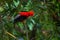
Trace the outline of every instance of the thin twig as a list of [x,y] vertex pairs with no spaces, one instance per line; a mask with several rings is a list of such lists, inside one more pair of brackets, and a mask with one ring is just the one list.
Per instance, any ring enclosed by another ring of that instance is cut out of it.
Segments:
[[5,33],[16,39],[18,38],[16,37],[12,34],[6,31],[5,32]]
[[4,27],[4,32],[12,37],[17,40],[18,40],[18,38],[12,34],[5,30],[5,29]]

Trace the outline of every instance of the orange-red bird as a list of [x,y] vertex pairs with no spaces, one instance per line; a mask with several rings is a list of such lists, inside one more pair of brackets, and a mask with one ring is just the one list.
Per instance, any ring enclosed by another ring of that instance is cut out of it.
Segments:
[[14,23],[18,22],[22,22],[23,21],[29,17],[34,15],[34,11],[28,11],[30,12],[24,11],[23,12],[19,12],[19,13],[14,19]]

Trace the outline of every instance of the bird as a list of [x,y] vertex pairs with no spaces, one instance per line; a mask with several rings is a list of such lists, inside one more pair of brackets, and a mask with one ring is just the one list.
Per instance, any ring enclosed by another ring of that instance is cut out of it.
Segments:
[[17,22],[22,22],[24,25],[25,20],[31,16],[34,16],[34,11],[32,10],[30,11],[23,11],[19,12],[17,16],[14,18],[14,23],[13,21],[14,27],[17,31],[18,31],[22,33],[24,33],[24,31],[22,30],[20,30],[22,29],[17,26],[16,25]]
[[29,17],[34,15],[34,11],[32,10],[30,11],[25,11],[19,12],[19,13],[14,19],[14,23],[21,22],[22,22],[28,18]]

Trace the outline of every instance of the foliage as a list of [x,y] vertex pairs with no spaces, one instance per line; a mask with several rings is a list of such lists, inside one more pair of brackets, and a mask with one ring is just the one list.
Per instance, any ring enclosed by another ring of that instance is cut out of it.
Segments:
[[[60,40],[60,29],[59,31],[60,27],[60,13],[59,8],[60,10],[59,6],[60,4],[60,0],[0,0],[0,40],[16,40],[14,39],[19,40]],[[22,32],[21,32],[16,29],[15,28],[13,22],[15,21],[13,21],[15,16],[19,13],[17,12],[24,11],[28,11],[33,10],[34,12],[34,16],[33,17],[29,17],[25,22],[26,23],[22,23],[20,22],[15,24],[17,25],[19,29],[22,29]]]

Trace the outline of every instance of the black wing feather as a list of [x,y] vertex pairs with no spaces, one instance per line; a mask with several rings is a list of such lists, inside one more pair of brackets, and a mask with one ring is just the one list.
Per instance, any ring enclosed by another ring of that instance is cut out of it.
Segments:
[[26,19],[28,18],[26,16],[22,16],[18,15],[14,18],[14,23],[19,22],[21,22],[25,20]]

